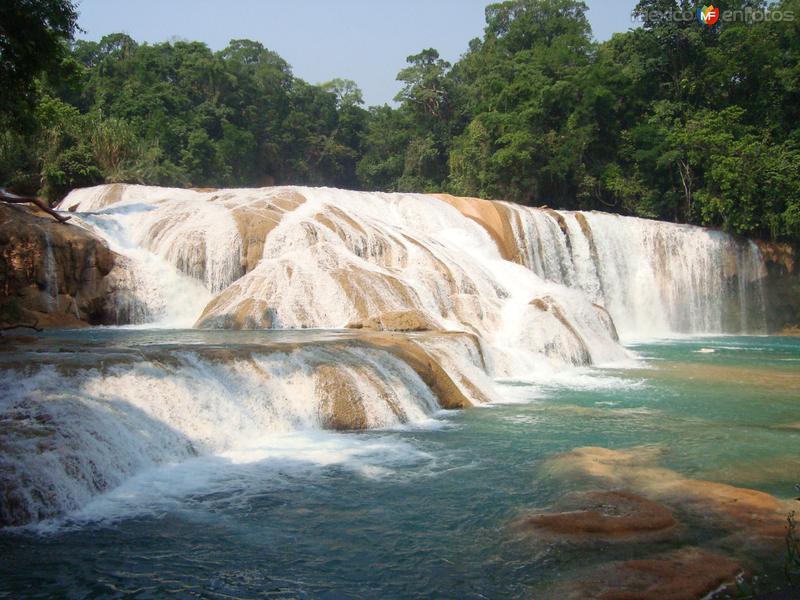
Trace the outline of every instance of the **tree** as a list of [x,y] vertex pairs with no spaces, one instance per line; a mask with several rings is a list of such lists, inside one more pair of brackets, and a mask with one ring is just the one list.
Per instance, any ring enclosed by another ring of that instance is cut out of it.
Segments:
[[336,78],[325,83],[321,86],[324,91],[335,94],[337,101],[337,105],[340,109],[344,107],[350,107],[364,105],[362,91],[354,81],[347,79]]
[[0,86],[4,92],[0,96],[0,117],[6,119],[24,116],[35,100],[34,78],[41,73],[57,69],[65,53],[67,41],[71,39],[76,29],[77,14],[74,3],[70,0],[4,0],[0,5]]
[[395,97],[395,101],[407,103],[422,113],[436,118],[441,116],[448,108],[448,96],[445,84],[446,74],[451,65],[446,61],[440,59],[438,51],[429,47],[418,54],[407,57],[408,66],[400,71],[397,76],[397,80],[404,83],[404,87]]

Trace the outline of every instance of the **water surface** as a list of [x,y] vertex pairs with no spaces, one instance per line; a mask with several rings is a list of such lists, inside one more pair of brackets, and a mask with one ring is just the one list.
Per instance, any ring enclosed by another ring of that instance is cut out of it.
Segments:
[[[668,545],[588,547],[566,543],[546,543],[518,534],[510,524],[530,510],[549,507],[567,492],[586,483],[554,478],[545,465],[548,458],[581,446],[657,448],[659,464],[687,476],[751,487],[789,500],[800,477],[800,340],[774,337],[720,337],[643,343],[631,347],[642,359],[639,369],[581,369],[536,382],[511,380],[499,383],[505,404],[437,414],[430,422],[397,430],[356,433],[296,432],[249,440],[219,456],[203,456],[143,472],[69,516],[28,528],[0,531],[0,594],[9,597],[139,597],[284,598],[535,597],[549,585],[597,561],[635,556]],[[258,343],[264,334],[177,332],[107,329],[75,334],[47,334],[54,348],[68,338],[90,346],[129,348],[158,344],[225,344],[233,334],[240,343]],[[782,557],[753,556],[774,578]],[[717,532],[698,529],[692,533],[700,544],[712,541]],[[314,333],[280,335],[339,335]]]

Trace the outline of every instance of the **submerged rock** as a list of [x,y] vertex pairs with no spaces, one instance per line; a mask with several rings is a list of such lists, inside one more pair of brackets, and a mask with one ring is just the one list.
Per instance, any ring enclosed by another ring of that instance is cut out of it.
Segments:
[[664,532],[674,527],[676,523],[671,510],[663,505],[628,491],[593,491],[582,493],[575,493],[561,500],[556,506],[559,512],[543,512],[526,517],[518,524],[521,528],[572,540],[630,540]]
[[680,550],[647,558],[607,563],[592,570],[576,580],[557,586],[551,597],[563,600],[699,600],[726,584],[733,582],[742,569],[735,560],[695,548],[685,548]]
[[680,509],[717,526],[749,537],[775,541],[783,538],[785,518],[791,507],[786,503],[765,492],[716,482],[688,478],[675,471],[654,465],[654,458],[658,456],[659,449],[651,447],[623,450],[614,450],[598,447],[583,447],[552,458],[549,462],[550,472],[554,475],[571,479],[589,479],[597,483],[630,489],[647,497]]

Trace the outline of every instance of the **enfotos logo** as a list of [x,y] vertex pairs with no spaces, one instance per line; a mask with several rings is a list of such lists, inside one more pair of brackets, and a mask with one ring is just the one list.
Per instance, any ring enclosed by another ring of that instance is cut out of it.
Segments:
[[719,20],[720,14],[720,10],[712,5],[697,8],[697,18],[700,23],[708,26],[712,26]]
[[753,23],[768,22],[795,21],[795,11],[787,10],[781,10],[768,6],[761,8],[746,7],[732,10],[723,10],[712,4],[699,6],[695,11],[678,9],[670,10],[652,10],[645,13],[635,13],[632,17],[634,21],[664,22],[669,21],[680,22],[697,21],[705,27],[711,27],[718,23],[735,22]]

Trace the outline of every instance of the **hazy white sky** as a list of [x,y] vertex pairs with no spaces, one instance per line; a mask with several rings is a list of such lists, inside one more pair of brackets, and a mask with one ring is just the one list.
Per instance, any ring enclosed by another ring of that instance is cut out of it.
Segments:
[[[79,0],[79,25],[85,32],[78,36],[96,41],[109,32],[124,32],[140,42],[161,42],[177,38],[204,41],[214,50],[224,48],[231,39],[246,38],[260,41],[268,48],[275,51],[291,64],[295,75],[312,83],[320,83],[338,77],[352,79],[361,86],[367,105],[389,103],[400,88],[395,78],[408,56],[428,47],[435,47],[445,59],[454,62],[466,49],[470,39],[481,36],[484,24],[484,9],[489,0],[298,0],[87,0]],[[627,30],[633,25],[629,14],[637,0],[588,0],[590,19],[596,39],[608,39],[614,32]]]

